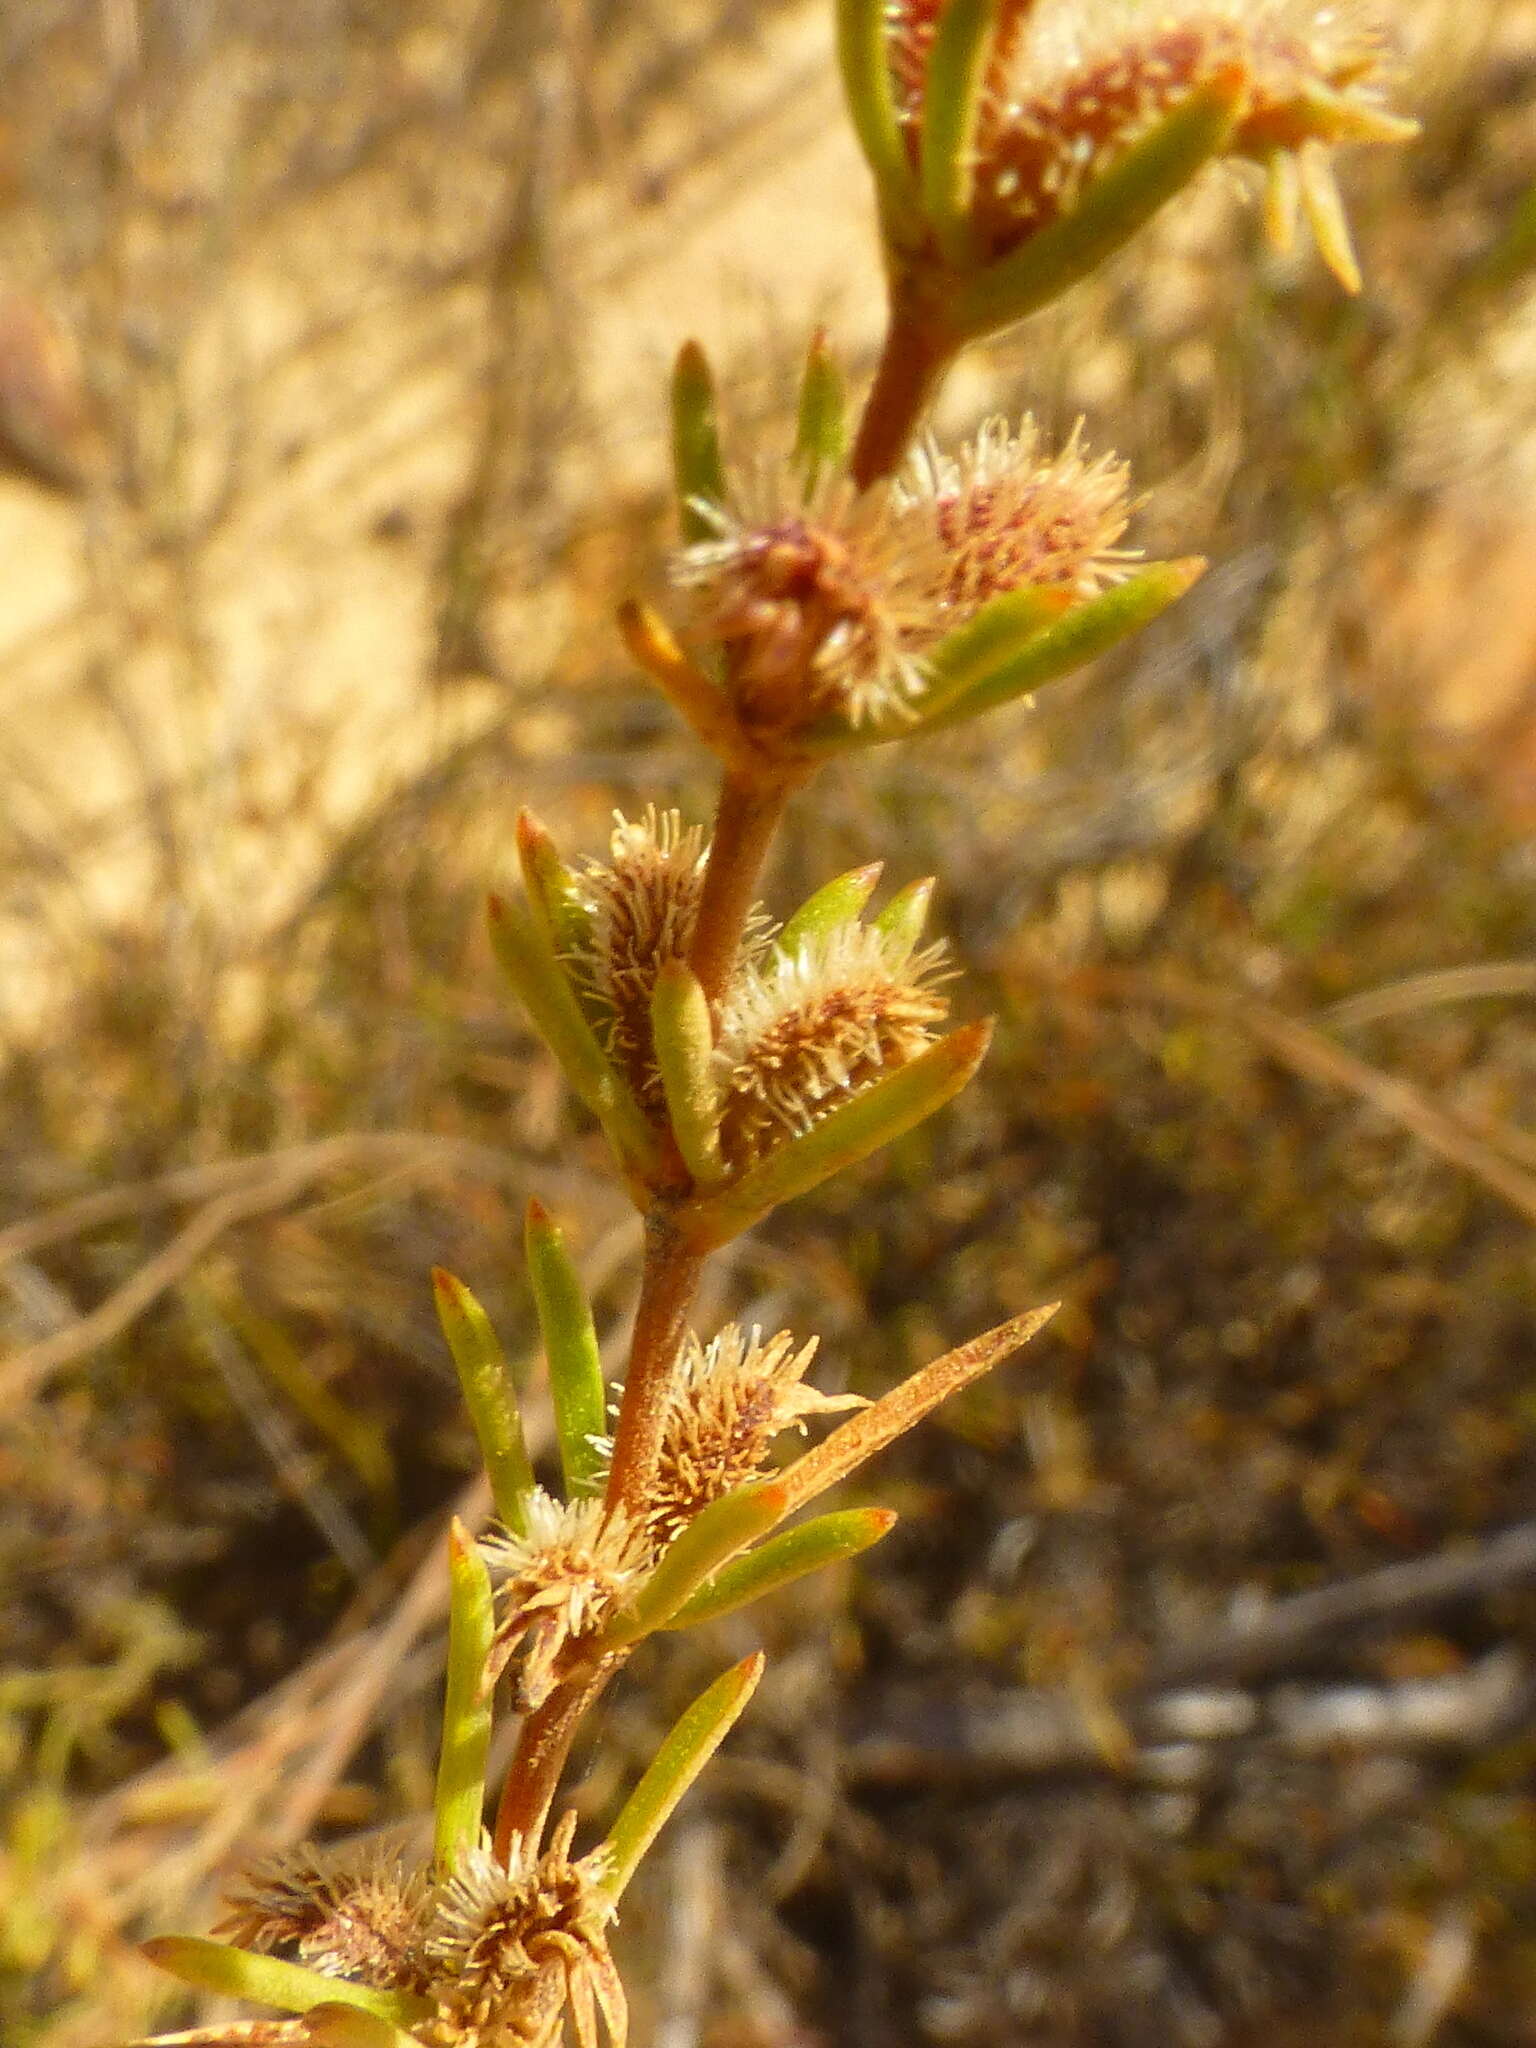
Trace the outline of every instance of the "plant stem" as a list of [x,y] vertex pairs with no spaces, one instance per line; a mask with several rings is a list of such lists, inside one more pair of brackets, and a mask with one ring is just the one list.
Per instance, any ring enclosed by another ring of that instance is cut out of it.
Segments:
[[727,769],[717,806],[705,879],[689,962],[713,1008],[717,1007],[734,968],[763,863],[790,796],[810,772],[808,766],[757,770]]
[[576,1731],[585,1715],[624,1660],[622,1654],[608,1659],[561,1685],[525,1720],[502,1790],[495,1821],[492,1853],[505,1866],[509,1863],[514,1836],[531,1843],[540,1841]]
[[671,1214],[659,1204],[648,1215],[644,1266],[623,1396],[615,1436],[606,1497],[609,1510],[621,1509],[636,1516],[643,1510],[646,1492],[659,1453],[668,1387],[705,1257],[680,1231]]
[[938,325],[900,298],[893,296],[885,342],[874,382],[864,408],[849,465],[854,482],[861,491],[895,472],[905,455],[942,374],[953,357],[957,346]]
[[[607,1508],[640,1517],[659,1454],[668,1390],[706,1254],[680,1227],[673,1205],[658,1198],[648,1213],[641,1287],[606,1493]],[[728,768],[721,788],[690,964],[712,1005],[717,1005],[735,967],[759,874],[789,798],[810,773],[809,765]],[[494,1830],[495,1854],[506,1863],[514,1837],[530,1840],[541,1836],[578,1726],[624,1658],[618,1655],[557,1688],[524,1723],[500,1798]]]

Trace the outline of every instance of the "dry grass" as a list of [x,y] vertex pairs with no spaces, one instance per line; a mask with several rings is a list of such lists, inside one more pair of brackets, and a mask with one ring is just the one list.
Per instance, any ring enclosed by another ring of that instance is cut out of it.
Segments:
[[[1425,144],[1354,179],[1372,289],[1360,305],[1254,258],[1252,221],[1214,190],[1095,287],[987,355],[951,400],[1079,413],[1161,485],[1150,534],[1219,564],[1175,626],[1026,718],[827,782],[782,862],[782,897],[860,859],[942,875],[945,917],[1007,1026],[983,1083],[928,1137],[777,1220],[721,1280],[748,1319],[821,1326],[866,1386],[1050,1291],[1070,1304],[1033,1372],[975,1396],[899,1468],[907,1520],[838,1615],[830,1663],[789,1606],[753,1725],[627,1923],[660,2043],[1101,2042],[1522,2042],[1536,1980],[1536,1811],[1529,1776],[1536,1614],[1527,1573],[1476,1568],[1530,1511],[1533,1149],[1531,542],[1536,35],[1528,11],[1422,3]],[[697,798],[699,766],[617,657],[606,609],[651,574],[660,542],[658,415],[666,346],[687,321],[740,366],[743,422],[772,414],[803,306],[864,347],[872,327],[856,217],[814,211],[855,184],[817,63],[821,9],[616,7],[58,5],[7,21],[3,250],[22,310],[0,318],[7,719],[0,936],[6,974],[0,1402],[0,2034],[29,2048],[92,2048],[140,2025],[158,1993],[130,1940],[199,1914],[237,1847],[418,1810],[431,1760],[439,1586],[430,1541],[472,1462],[424,1284],[432,1262],[463,1272],[518,1346],[532,1329],[510,1245],[534,1189],[573,1223],[610,1332],[627,1312],[632,1227],[485,966],[476,912],[522,799],[591,847],[613,802]],[[1358,1579],[1365,1600],[1253,1670],[1199,1662],[1234,1612]],[[593,1802],[718,1646],[684,1647],[620,1708]],[[1371,1608],[1372,1574],[1463,1547],[1470,1569],[1419,1602]]]

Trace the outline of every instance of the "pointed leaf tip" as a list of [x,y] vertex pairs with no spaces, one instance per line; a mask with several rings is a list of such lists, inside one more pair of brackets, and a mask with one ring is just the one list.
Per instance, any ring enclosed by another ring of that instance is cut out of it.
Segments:
[[874,928],[888,943],[888,957],[905,958],[915,950],[921,939],[937,884],[935,877],[925,877],[908,884],[894,896],[873,921]]
[[697,1243],[718,1245],[741,1233],[772,1209],[811,1190],[833,1174],[859,1162],[883,1146],[898,1139],[950,1101],[971,1079],[984,1057],[994,1031],[991,1019],[961,1026],[935,1042],[905,1066],[872,1083],[715,1194],[699,1202],[690,1219]]
[[530,1201],[525,1219],[525,1254],[547,1361],[565,1487],[569,1498],[587,1497],[601,1491],[605,1476],[605,1453],[601,1444],[607,1429],[607,1394],[595,1324],[579,1273],[560,1229],[543,1205]]
[[857,918],[870,900],[883,872],[883,862],[873,862],[836,876],[811,895],[787,921],[775,940],[775,950],[792,957],[804,945]]
[[809,500],[824,476],[840,467],[846,453],[846,400],[841,369],[829,346],[825,329],[817,329],[809,347],[801,386],[794,456],[801,474],[804,496]]
[[602,1643],[605,1649],[623,1647],[665,1627],[704,1582],[775,1526],[787,1512],[788,1498],[778,1481],[749,1483],[703,1507],[677,1535]]
[[695,502],[724,503],[727,489],[716,415],[716,395],[712,371],[700,343],[690,339],[681,346],[674,367],[671,389],[673,466],[680,527],[685,543],[709,537],[711,527]]
[[713,1621],[828,1566],[852,1558],[880,1541],[894,1526],[898,1518],[894,1510],[872,1507],[834,1512],[772,1537],[718,1571],[689,1599],[667,1625],[673,1631]]
[[1191,557],[1165,562],[1154,562],[1097,595],[1078,604],[1024,640],[1019,649],[996,666],[974,675],[958,695],[945,694],[938,708],[923,720],[922,730],[942,728],[1014,702],[1095,659],[1152,622],[1189,590],[1206,568],[1203,558]]
[[271,1956],[254,1954],[204,1937],[168,1935],[142,1942],[141,1953],[152,1963],[192,1987],[294,2013],[306,2013],[318,2006],[345,2004],[406,2028],[432,2011],[426,2000],[411,1993],[381,1991]]
[[512,1372],[489,1318],[473,1293],[446,1269],[434,1268],[432,1277],[437,1315],[457,1373],[486,1469],[497,1514],[509,1529],[522,1534],[526,1527],[526,1504],[534,1486]]
[[1012,1318],[931,1362],[833,1431],[779,1475],[793,1512],[852,1472],[923,1419],[942,1402],[988,1372],[1029,1342],[1058,1313],[1059,1301]]
[[719,1677],[692,1704],[675,1725],[618,1816],[604,1846],[607,1867],[602,1887],[612,1900],[620,1897],[653,1840],[750,1701],[766,1665],[761,1652],[747,1657]]

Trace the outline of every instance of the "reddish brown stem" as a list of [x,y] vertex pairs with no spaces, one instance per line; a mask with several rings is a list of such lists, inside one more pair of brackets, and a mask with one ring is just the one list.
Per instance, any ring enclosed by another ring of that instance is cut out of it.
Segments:
[[733,971],[764,860],[789,798],[810,770],[780,768],[753,773],[733,768],[726,772],[717,807],[705,880],[689,961],[712,1006],[717,1006]]
[[668,1387],[703,1264],[703,1254],[681,1235],[671,1215],[658,1205],[648,1216],[644,1267],[622,1403],[616,1429],[606,1497],[608,1506],[639,1517],[659,1453]]
[[[671,1206],[658,1199],[649,1211],[641,1288],[606,1494],[607,1507],[640,1517],[658,1460],[669,1386],[702,1268],[705,1253],[683,1231]],[[789,797],[809,773],[809,768],[756,765],[727,769],[722,787],[690,963],[713,1004],[718,1001],[736,964],[759,873]],[[600,1667],[559,1687],[526,1721],[503,1788],[494,1829],[495,1854],[506,1863],[514,1839],[541,1837],[578,1726],[623,1659],[607,1659]]]
[[850,460],[851,476],[861,490],[892,474],[901,464],[942,374],[955,354],[955,344],[939,329],[893,299],[884,347],[874,382],[867,399]]
[[560,1686],[524,1723],[500,1798],[494,1827],[493,1854],[505,1866],[509,1863],[514,1839],[540,1841],[578,1725],[625,1659],[616,1657]]

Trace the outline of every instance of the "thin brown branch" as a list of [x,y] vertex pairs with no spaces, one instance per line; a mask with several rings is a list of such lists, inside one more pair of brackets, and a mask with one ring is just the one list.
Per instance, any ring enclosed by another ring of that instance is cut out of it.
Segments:
[[865,404],[850,460],[851,475],[861,491],[895,472],[904,459],[944,371],[955,354],[954,344],[932,327],[894,304],[875,380]]
[[1400,1624],[1461,1600],[1484,1596],[1536,1578],[1536,1521],[1528,1521],[1471,1544],[1396,1563],[1356,1577],[1285,1598],[1240,1621],[1230,1622],[1189,1643],[1172,1646],[1156,1660],[1149,1682],[1158,1686],[1252,1677],[1279,1669],[1342,1634]]
[[1250,998],[1235,997],[1176,974],[1105,969],[1077,977],[1077,984],[1092,994],[1102,991],[1160,1003],[1227,1021],[1243,1029],[1297,1073],[1355,1095],[1410,1132],[1441,1158],[1469,1173],[1531,1223],[1536,1224],[1536,1176],[1521,1169],[1504,1150],[1413,1083],[1378,1069],[1336,1044],[1310,1024]]
[[669,1380],[680,1348],[703,1266],[703,1255],[690,1246],[667,1211],[659,1206],[648,1216],[645,1260],[622,1402],[616,1430],[607,1490],[608,1507],[634,1513],[640,1507],[659,1454]]
[[1323,1019],[1333,1030],[1347,1030],[1436,1007],[1474,1000],[1505,999],[1536,994],[1536,960],[1516,960],[1475,963],[1411,976],[1336,1002],[1323,1013]]
[[579,1724],[627,1658],[622,1652],[561,1686],[524,1723],[499,1802],[493,1837],[494,1854],[505,1864],[510,1860],[514,1839],[536,1840],[541,1837]]
[[521,1164],[497,1149],[421,1134],[403,1132],[343,1134],[249,1158],[214,1162],[97,1193],[14,1225],[0,1236],[0,1264],[120,1218],[216,1192],[158,1253],[154,1254],[96,1308],[65,1327],[12,1354],[0,1364],[0,1409],[25,1397],[55,1373],[123,1334],[154,1302],[188,1276],[223,1236],[240,1224],[283,1208],[314,1182],[338,1170],[383,1166],[410,1177],[455,1165],[500,1180],[524,1178]]
[[735,966],[763,864],[789,799],[809,773],[808,769],[785,769],[755,773],[727,769],[717,807],[704,886],[689,961],[711,1004],[717,1006]]

